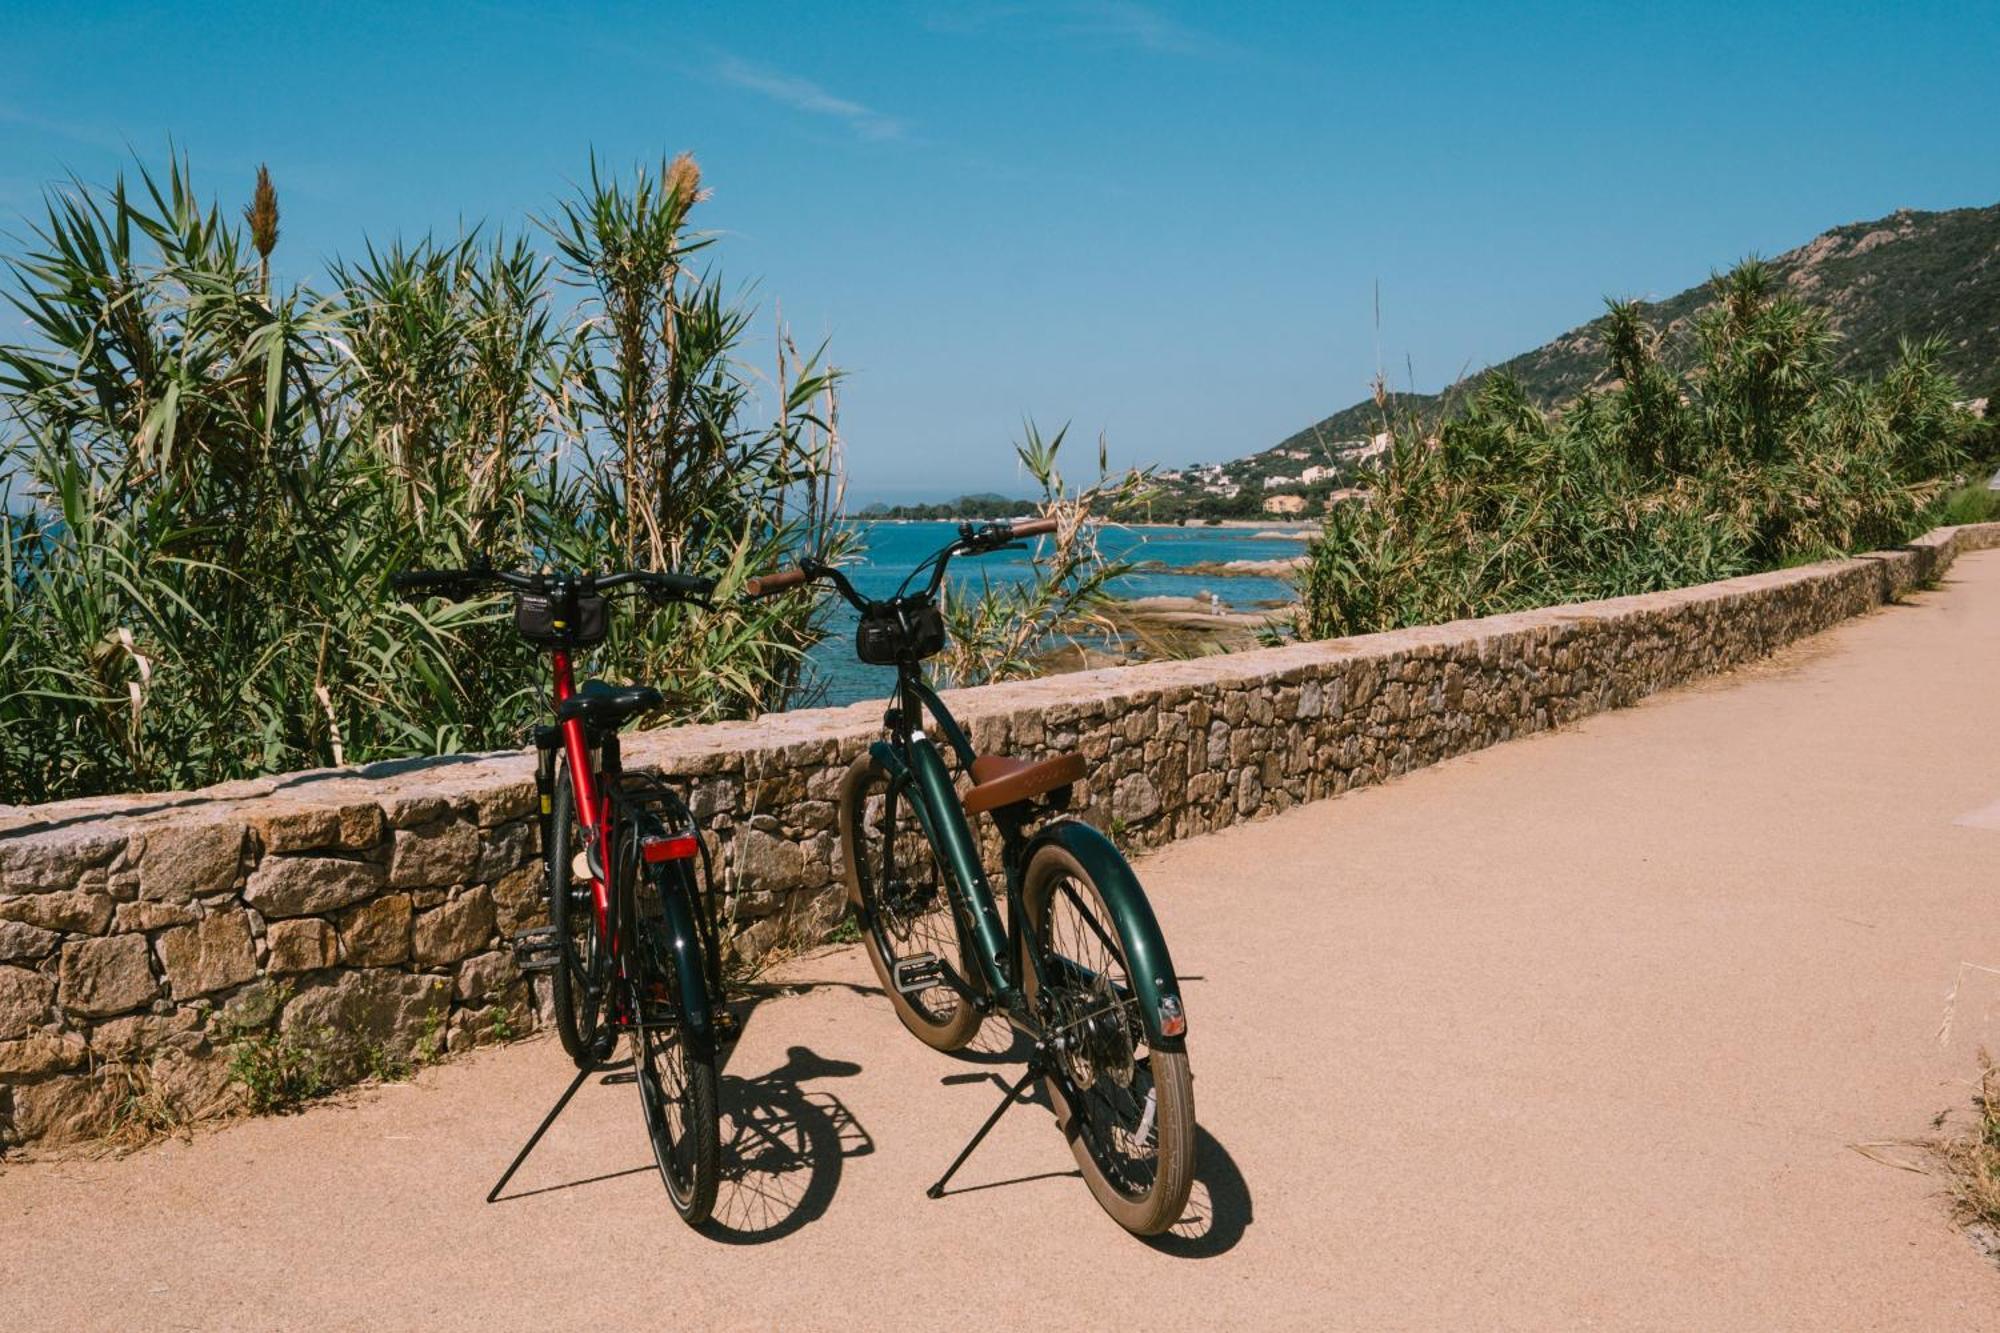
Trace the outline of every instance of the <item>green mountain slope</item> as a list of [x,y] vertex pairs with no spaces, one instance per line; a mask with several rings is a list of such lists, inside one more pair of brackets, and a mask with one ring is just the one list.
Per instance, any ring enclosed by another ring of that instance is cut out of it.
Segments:
[[[1945,342],[1942,364],[1971,396],[1982,396],[2000,385],[2000,205],[1936,212],[1900,211],[1885,218],[1838,227],[1768,262],[1797,296],[1827,309],[1841,340],[1837,354],[1840,370],[1874,375],[1889,366],[1901,338],[1940,337]],[[1483,373],[1506,373],[1520,380],[1533,400],[1549,406],[1575,396],[1605,378],[1601,317]],[[1360,439],[1379,429],[1380,414],[1372,402],[1364,400],[1289,437],[1265,454],[1308,448],[1318,454],[1334,442]],[[1709,285],[1702,283],[1666,300],[1643,305],[1650,321],[1668,331],[1669,347],[1709,299]],[[1397,395],[1399,408],[1420,407],[1436,403],[1439,395]]]

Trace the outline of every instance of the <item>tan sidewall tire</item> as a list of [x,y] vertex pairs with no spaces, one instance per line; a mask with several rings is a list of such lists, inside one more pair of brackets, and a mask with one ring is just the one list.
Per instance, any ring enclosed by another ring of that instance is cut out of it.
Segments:
[[[861,931],[863,947],[894,1012],[906,1028],[921,1041],[935,1049],[948,1052],[961,1050],[977,1036],[985,1017],[974,1005],[962,998],[958,1010],[949,1021],[939,1024],[921,1012],[895,989],[889,965],[872,930],[863,923]],[[837,808],[848,899],[858,923],[867,920],[862,910],[862,870],[857,853],[861,843],[857,835],[870,787],[886,774],[865,750],[853,763],[844,777]],[[977,986],[978,971],[967,969],[966,951],[961,937],[958,959],[952,960],[962,974]]]
[[[1153,1187],[1140,1200],[1127,1197],[1105,1178],[1080,1134],[1070,1128],[1071,1111],[1052,1080],[1043,1079],[1043,1086],[1090,1191],[1103,1209],[1127,1231],[1144,1236],[1163,1233],[1182,1218],[1191,1189],[1195,1131],[1195,1119],[1189,1063],[1185,1050],[1150,1050],[1148,1060],[1157,1095],[1155,1118],[1158,1161]],[[1064,874],[1096,887],[1079,862],[1061,847],[1050,843],[1038,850],[1026,871],[1023,908],[1037,932],[1045,928],[1049,893]],[[1023,958],[1021,974],[1033,1000],[1034,971]],[[1130,944],[1121,938],[1120,944],[1129,954]]]

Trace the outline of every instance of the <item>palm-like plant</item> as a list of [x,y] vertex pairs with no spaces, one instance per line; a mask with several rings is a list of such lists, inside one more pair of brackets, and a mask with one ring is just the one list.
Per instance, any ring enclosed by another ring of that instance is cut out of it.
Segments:
[[[10,261],[9,297],[27,317],[29,338],[0,349],[0,483],[14,486],[0,529],[0,802],[204,783],[261,771],[517,743],[534,706],[535,658],[505,630],[503,605],[408,606],[388,592],[395,569],[489,558],[500,564],[693,568],[732,581],[804,549],[837,553],[838,465],[833,372],[786,349],[775,422],[755,424],[753,383],[735,357],[750,315],[681,261],[704,242],[682,230],[701,187],[689,158],[626,185],[598,175],[558,215],[576,220],[551,261],[517,238],[366,247],[360,260],[332,265],[333,294],[270,287],[279,197],[263,171],[240,229],[197,196],[178,158],[162,180],[144,170],[101,191],[74,180],[51,196],[26,252]],[[669,685],[674,717],[732,717],[782,700],[819,625],[812,605],[783,599],[738,612],[641,611],[601,651],[605,668]],[[574,321],[558,321],[550,286],[557,266],[569,279],[603,279]]]

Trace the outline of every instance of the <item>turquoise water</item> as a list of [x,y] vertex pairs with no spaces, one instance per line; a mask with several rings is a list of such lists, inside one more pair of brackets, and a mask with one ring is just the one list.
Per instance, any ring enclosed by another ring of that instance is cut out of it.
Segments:
[[[1291,585],[1279,579],[1178,572],[1178,565],[1289,558],[1304,552],[1304,541],[1258,537],[1256,533],[1278,529],[1187,527],[1116,527],[1104,529],[1098,545],[1107,559],[1159,564],[1166,568],[1138,570],[1115,581],[1112,591],[1126,598],[1213,594],[1229,609],[1251,612],[1294,599]],[[846,571],[861,593],[873,597],[890,596],[912,568],[957,535],[955,521],[856,523],[865,547],[858,562]],[[814,679],[825,688],[823,702],[833,705],[886,696],[894,681],[893,669],[867,666],[852,656],[854,612],[835,598],[836,612],[829,637],[809,654]],[[981,579],[996,585],[1023,581],[1029,574],[1031,550],[1009,550],[978,557],[957,556],[950,567],[949,582],[976,587]]]

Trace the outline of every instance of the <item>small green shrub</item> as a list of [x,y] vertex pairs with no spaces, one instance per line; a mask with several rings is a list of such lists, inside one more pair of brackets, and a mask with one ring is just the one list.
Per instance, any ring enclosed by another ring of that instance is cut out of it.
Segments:
[[445,1047],[445,1027],[448,1015],[448,1005],[442,1005],[430,1010],[425,1017],[423,1029],[413,1046],[413,1061],[418,1066],[434,1063],[443,1055]]
[[1953,1133],[1934,1139],[1929,1145],[1946,1179],[1961,1223],[1983,1231],[1987,1247],[2000,1252],[2000,1069],[1983,1049],[1980,1053],[1980,1071],[1971,1100],[1971,1117]]
[[1946,525],[1958,525],[1992,521],[2000,517],[2000,493],[1989,489],[1983,480],[1953,490],[1945,496],[1938,510],[1938,523]]
[[258,1114],[287,1113],[335,1089],[337,1056],[335,1035],[329,1027],[315,1027],[286,1033],[264,1034],[240,1039],[230,1050],[229,1077],[245,1090],[251,1110]]

